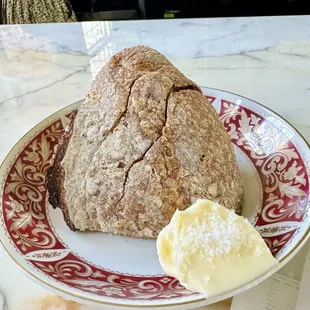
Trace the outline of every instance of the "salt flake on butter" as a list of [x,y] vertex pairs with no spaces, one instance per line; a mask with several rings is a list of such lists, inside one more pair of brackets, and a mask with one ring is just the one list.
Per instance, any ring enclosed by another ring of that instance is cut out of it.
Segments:
[[160,233],[157,240],[157,251],[162,268],[168,274],[178,279],[182,285],[187,288],[204,294],[206,298],[226,293],[254,280],[274,267],[278,262],[273,256],[262,238],[252,225],[243,217],[238,215],[219,204],[206,199],[201,199],[184,211],[176,211],[169,224]]

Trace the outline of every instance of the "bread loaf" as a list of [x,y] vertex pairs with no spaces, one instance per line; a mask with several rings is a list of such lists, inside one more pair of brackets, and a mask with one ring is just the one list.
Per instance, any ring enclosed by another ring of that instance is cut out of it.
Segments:
[[176,209],[184,210],[199,198],[206,198],[218,202],[240,214],[242,209],[242,184],[231,142],[214,108],[210,105],[198,86],[179,71],[162,55],[154,49],[144,46],[137,46],[132,48],[125,49],[111,58],[94,79],[84,103],[80,107],[56,152],[53,163],[47,172],[46,179],[50,202],[54,208],[61,208],[67,225],[73,230],[86,231],[98,231],[135,237],[156,238],[160,230],[168,224]]

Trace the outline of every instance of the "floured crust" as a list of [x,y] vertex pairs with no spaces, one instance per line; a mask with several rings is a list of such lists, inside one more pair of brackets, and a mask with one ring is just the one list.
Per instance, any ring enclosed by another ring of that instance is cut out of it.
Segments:
[[81,105],[70,129],[56,153],[54,162],[47,174],[47,183],[51,204],[62,209],[67,225],[74,230],[92,230],[137,237],[156,238],[160,230],[167,225],[176,209],[184,209],[191,205],[197,198],[206,198],[217,201],[240,214],[242,207],[242,184],[231,142],[214,108],[209,104],[198,86],[183,75],[163,56],[153,49],[141,46],[124,50],[111,58],[100,72],[92,84],[86,101]]

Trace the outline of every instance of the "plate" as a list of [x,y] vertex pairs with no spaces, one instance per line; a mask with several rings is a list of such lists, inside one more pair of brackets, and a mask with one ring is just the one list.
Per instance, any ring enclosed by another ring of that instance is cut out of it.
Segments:
[[86,233],[72,232],[66,225],[59,209],[55,210],[48,205],[44,176],[54,149],[58,143],[63,129],[68,125],[70,114],[79,107],[80,102],[71,105],[47,118],[30,131],[18,142],[5,159],[0,170],[0,191],[1,195],[0,214],[0,240],[4,248],[13,261],[26,273],[40,283],[56,293],[85,304],[122,308],[189,308],[216,302],[240,293],[259,283],[280,268],[298,252],[309,236],[309,167],[310,157],[309,146],[295,128],[278,115],[267,108],[247,98],[217,89],[203,88],[203,92],[217,111],[233,143],[244,186],[244,208],[243,213],[260,233],[279,263],[277,267],[254,281],[227,294],[206,300],[201,294],[187,290],[175,279],[164,274],[157,258],[155,240],[148,240],[90,232]]

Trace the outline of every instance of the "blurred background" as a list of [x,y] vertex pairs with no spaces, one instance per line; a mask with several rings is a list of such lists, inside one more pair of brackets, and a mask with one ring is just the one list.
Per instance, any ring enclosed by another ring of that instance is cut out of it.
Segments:
[[[249,16],[301,15],[310,14],[310,0],[208,0],[106,0],[56,0],[48,1],[55,7],[59,6],[58,12],[68,12],[68,15],[63,18],[52,16],[46,18],[45,16],[52,15],[49,6],[44,4],[48,0],[0,0],[1,4],[1,23],[9,24],[20,23],[52,22],[71,21],[91,21],[114,20],[149,19],[193,18],[208,17],[226,17]],[[27,18],[24,13],[17,14],[15,8],[18,4],[20,12],[31,11],[34,16]],[[18,19],[16,15],[22,15],[24,19]]]
[[215,0],[124,0],[71,0],[72,6],[77,16],[78,20],[102,20],[129,19],[154,19],[173,18],[218,17],[251,16],[284,15],[301,15],[310,13],[310,0]]

